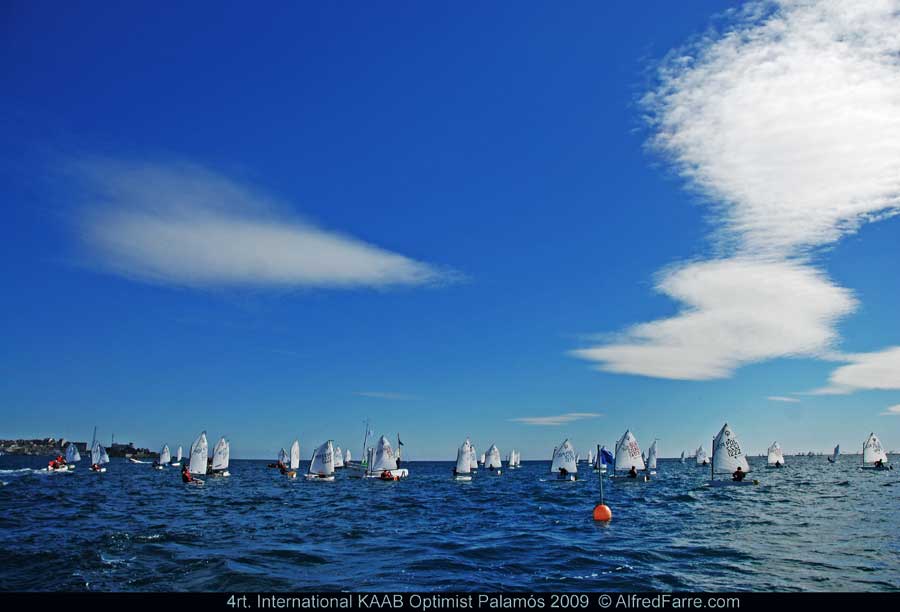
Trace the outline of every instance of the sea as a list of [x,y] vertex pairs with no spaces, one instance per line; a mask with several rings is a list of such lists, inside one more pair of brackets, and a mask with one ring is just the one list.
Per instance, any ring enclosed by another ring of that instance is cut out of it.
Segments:
[[788,457],[784,470],[764,469],[764,458],[749,459],[759,486],[708,488],[708,468],[661,459],[656,477],[649,483],[604,480],[604,497],[614,516],[609,523],[595,523],[591,512],[600,499],[600,477],[582,464],[577,482],[557,482],[549,472],[549,461],[524,463],[495,477],[481,469],[471,482],[451,481],[452,462],[407,462],[411,477],[398,483],[359,479],[352,470],[341,470],[333,483],[286,479],[264,461],[232,460],[230,478],[208,479],[204,487],[183,485],[177,469],[156,470],[114,458],[105,474],[92,474],[83,460],[72,473],[46,473],[46,457],[1,456],[0,469],[0,591],[519,591],[894,591],[900,589],[900,471],[862,471],[859,456],[846,456],[833,466],[823,457]]

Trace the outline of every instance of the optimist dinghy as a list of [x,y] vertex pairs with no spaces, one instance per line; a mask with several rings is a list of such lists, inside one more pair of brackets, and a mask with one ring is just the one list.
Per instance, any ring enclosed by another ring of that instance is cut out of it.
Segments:
[[831,456],[827,458],[829,463],[835,463],[837,462],[840,455],[840,446],[839,444],[835,446],[832,456]]
[[658,447],[657,440],[654,439],[648,451],[647,458],[647,463],[646,467],[649,475],[656,475],[657,463]]
[[177,451],[175,460],[170,463],[170,466],[175,467],[180,467],[183,456],[183,450],[181,445],[178,445]]
[[289,458],[288,456],[281,462],[283,466],[287,466],[282,468],[282,473],[289,478],[296,478],[300,463],[300,444],[298,439],[295,439],[291,445]]
[[498,476],[502,474],[502,465],[499,448],[492,444],[485,456],[486,459],[485,464],[485,469],[490,473]]
[[705,466],[709,465],[709,461],[708,456],[702,444],[697,450],[695,454],[696,464],[699,466]]
[[863,460],[862,469],[873,470],[888,470],[893,468],[889,464],[889,459],[879,439],[874,433],[870,433],[863,446]]
[[160,455],[158,461],[153,463],[153,468],[159,470],[163,470],[164,466],[168,465],[171,461],[171,455],[170,450],[167,444],[165,444],[160,451]]
[[332,482],[335,480],[334,473],[334,451],[332,441],[330,440],[315,449],[311,458],[308,470],[305,476],[307,480],[323,481]]
[[575,450],[570,441],[567,439],[554,450],[550,468],[550,472],[556,476],[556,481],[561,482],[571,482],[577,480],[577,458]]
[[767,454],[767,460],[766,469],[777,469],[785,467],[785,461],[782,449],[776,440],[768,449]]
[[342,469],[346,466],[344,466],[343,452],[340,446],[336,446],[334,450],[334,469]]
[[472,453],[472,448],[468,437],[458,449],[456,464],[453,470],[453,479],[459,481],[472,481],[471,471]]
[[368,448],[367,465],[365,476],[367,478],[372,478],[390,481],[394,481],[408,477],[408,470],[404,468],[398,468],[396,457],[389,441],[385,436],[381,436],[377,444],[376,448]]
[[91,460],[92,464],[90,469],[94,473],[104,473],[108,470],[104,467],[104,464],[109,463],[109,458],[104,448],[96,441],[94,446],[91,450]]
[[204,430],[192,444],[190,449],[189,470],[190,474],[195,475],[204,475],[207,473],[208,453],[208,443],[205,430]]
[[[638,481],[645,482],[649,479],[647,475],[638,473],[646,470],[641,450],[635,437],[630,430],[626,431],[617,443],[615,449],[614,471],[611,477],[618,480],[629,481]],[[629,475],[633,469],[639,474],[635,477]]]
[[230,457],[230,443],[222,436],[215,446],[213,456],[208,475],[215,477],[227,477],[231,475],[228,469]]
[[[751,471],[743,450],[733,431],[726,422],[713,441],[713,453],[711,465],[711,479],[707,485],[711,487],[740,486],[750,486],[759,484],[759,480],[734,480],[732,474],[740,468],[746,475]],[[720,480],[715,479],[716,474],[732,476],[732,478]]]

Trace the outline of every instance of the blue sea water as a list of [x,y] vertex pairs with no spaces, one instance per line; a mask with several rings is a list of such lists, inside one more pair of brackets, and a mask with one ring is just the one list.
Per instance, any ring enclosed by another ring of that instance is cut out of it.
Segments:
[[653,483],[605,482],[606,501],[614,513],[610,524],[594,523],[591,512],[599,497],[598,476],[588,471],[575,483],[548,482],[549,462],[529,462],[496,478],[481,471],[471,483],[450,480],[451,463],[410,462],[410,479],[395,483],[356,479],[345,469],[333,483],[289,481],[261,461],[232,461],[230,479],[209,479],[204,487],[184,486],[176,469],[160,471],[114,459],[106,474],[90,474],[84,461],[70,475],[39,472],[47,459],[3,456],[0,465],[0,590],[189,591],[293,590],[549,590],[560,591],[709,590],[900,590],[900,537],[898,533],[900,471],[860,471],[858,455],[831,466],[823,457],[790,457],[784,470],[765,470],[762,458],[751,459],[760,487],[706,488],[707,470],[664,459]]

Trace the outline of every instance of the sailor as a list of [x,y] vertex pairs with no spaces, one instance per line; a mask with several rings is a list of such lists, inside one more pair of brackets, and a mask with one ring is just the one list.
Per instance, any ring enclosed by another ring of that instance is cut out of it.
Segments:
[[740,482],[745,478],[746,474],[739,465],[736,470],[732,475],[733,481]]
[[780,461],[776,460],[775,464],[774,464],[776,468],[780,468],[782,465]]
[[560,467],[559,470],[559,478],[564,479],[568,478],[568,472],[566,468],[564,467]]
[[56,459],[57,464],[58,466],[62,466],[67,464],[67,462],[64,456],[60,455],[58,455]]
[[385,470],[381,473],[380,478],[383,480],[394,480],[393,476],[389,470]]
[[637,472],[636,468],[633,464],[627,475],[630,478],[637,478]]
[[182,467],[182,474],[181,472],[183,483],[187,483],[194,481],[187,465]]
[[93,463],[95,464],[92,464],[91,469],[93,471],[98,472],[101,470],[101,466],[97,463]]
[[879,459],[874,462],[874,467],[879,468],[879,469],[884,467],[884,464],[882,459]]

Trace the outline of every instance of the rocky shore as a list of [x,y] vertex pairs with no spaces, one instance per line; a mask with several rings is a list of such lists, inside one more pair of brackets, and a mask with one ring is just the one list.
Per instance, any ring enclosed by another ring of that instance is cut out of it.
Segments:
[[[0,440],[0,453],[12,455],[47,456],[61,454],[64,448],[70,441],[63,438],[56,438],[33,439]],[[131,457],[139,459],[153,459],[158,458],[158,453],[145,448],[137,448],[131,443],[126,444],[113,444],[107,448],[107,452],[110,457]],[[73,442],[82,455],[88,452],[88,442]]]

